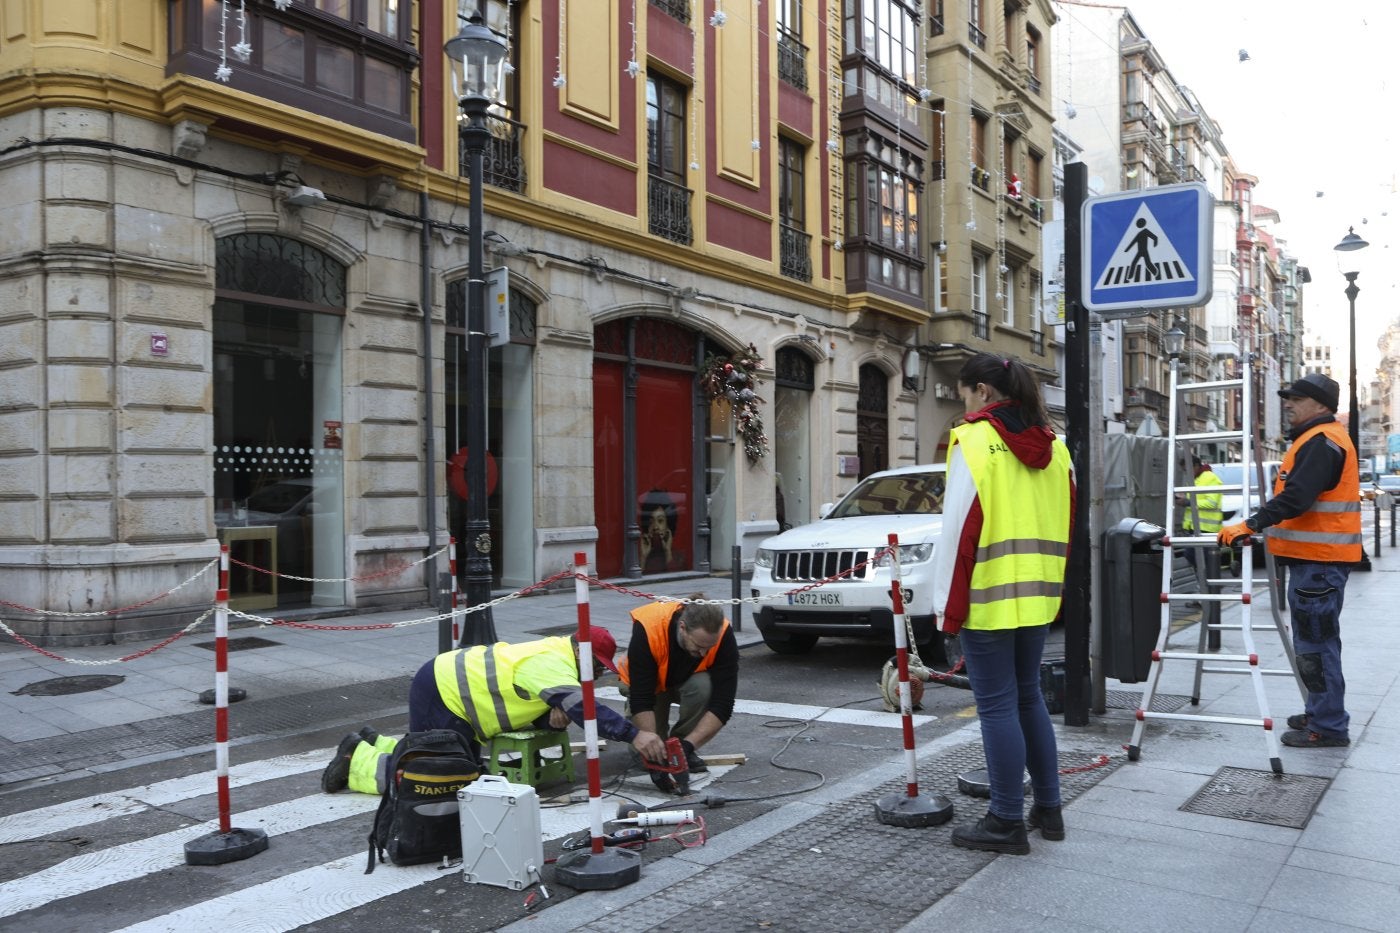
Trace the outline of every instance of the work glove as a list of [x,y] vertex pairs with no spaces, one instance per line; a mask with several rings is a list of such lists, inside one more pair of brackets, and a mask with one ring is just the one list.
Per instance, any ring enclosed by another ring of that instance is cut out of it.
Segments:
[[1244,521],[1224,526],[1219,532],[1217,538],[1219,545],[1226,547],[1231,547],[1245,544],[1247,539],[1256,534]]

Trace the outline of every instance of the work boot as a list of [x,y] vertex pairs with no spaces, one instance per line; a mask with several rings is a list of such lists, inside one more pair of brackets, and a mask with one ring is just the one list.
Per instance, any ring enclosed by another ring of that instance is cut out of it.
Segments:
[[350,733],[342,739],[333,758],[322,773],[321,784],[324,793],[334,793],[343,790],[348,786],[351,760],[357,748],[363,740],[359,733]]
[[952,834],[953,844],[961,848],[1007,854],[1029,854],[1030,848],[1027,837],[1026,825],[1023,820],[1004,820],[989,812],[974,825],[957,827]]
[[701,756],[699,756],[695,746],[689,740],[681,739],[681,745],[684,752],[689,772],[692,774],[708,773],[709,769],[707,764]]
[[366,725],[359,730],[359,734],[364,741],[371,745],[377,745],[380,735],[373,727]]
[[1306,730],[1308,725],[1309,718],[1307,713],[1302,713],[1289,716],[1287,720],[1287,725],[1290,730]]
[[1035,803],[1031,808],[1026,820],[1027,831],[1039,830],[1043,839],[1051,841],[1060,841],[1065,839],[1065,832],[1061,806],[1045,807]]
[[1285,732],[1280,739],[1282,744],[1289,747],[1302,748],[1337,747],[1345,747],[1350,745],[1349,737],[1327,736],[1311,731],[1296,730]]

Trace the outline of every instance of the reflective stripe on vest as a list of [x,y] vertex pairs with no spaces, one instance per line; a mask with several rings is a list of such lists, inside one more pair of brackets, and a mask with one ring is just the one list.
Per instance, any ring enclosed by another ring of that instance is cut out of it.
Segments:
[[[1221,507],[1221,492],[1195,494],[1196,513],[1200,521],[1200,533],[1205,534],[1214,534],[1219,532],[1222,526],[1223,514]],[[1199,487],[1218,486],[1223,485],[1223,481],[1213,471],[1207,470],[1195,479],[1194,486]],[[1182,527],[1187,531],[1194,530],[1191,507],[1188,502]]]
[[1274,556],[1320,562],[1353,562],[1361,560],[1363,539],[1357,455],[1345,427],[1334,421],[1312,427],[1292,443],[1286,453],[1274,486],[1274,495],[1280,494],[1285,486],[1284,478],[1291,474],[1297,450],[1320,433],[1344,452],[1345,459],[1341,477],[1336,487],[1323,491],[1306,512],[1265,529],[1267,547]]
[[[657,666],[657,684],[656,691],[659,695],[667,690],[670,643],[670,622],[681,604],[668,601],[662,601],[641,606],[630,613],[633,620],[641,624],[646,634],[649,650]],[[695,672],[707,670],[713,665],[722,639],[730,624],[726,617],[719,628],[719,637],[708,653],[696,666]],[[619,676],[623,683],[630,686],[629,666],[625,657],[619,668]]]
[[439,693],[449,711],[470,724],[479,738],[485,740],[505,731],[511,731],[525,727],[549,709],[547,703],[514,685],[515,669],[525,660],[546,653],[557,653],[574,663],[573,642],[567,637],[553,637],[517,644],[499,643],[489,646],[476,646],[439,655],[435,661],[434,674]]
[[959,444],[977,490],[984,518],[968,594],[969,611],[966,628],[1001,629],[1047,624],[1058,614],[1062,597],[1070,527],[1069,486],[1070,463],[1067,449],[1060,441],[1053,442],[1051,462],[1044,470],[1027,467],[1009,450],[992,424],[982,421],[961,426],[953,430],[953,443]]

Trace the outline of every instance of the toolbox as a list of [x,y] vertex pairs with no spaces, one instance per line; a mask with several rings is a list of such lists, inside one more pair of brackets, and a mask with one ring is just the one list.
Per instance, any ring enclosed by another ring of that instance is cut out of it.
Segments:
[[486,884],[521,890],[539,880],[544,861],[539,800],[534,788],[528,785],[510,783],[505,777],[484,774],[458,791],[459,815],[461,831],[463,880],[467,883]]

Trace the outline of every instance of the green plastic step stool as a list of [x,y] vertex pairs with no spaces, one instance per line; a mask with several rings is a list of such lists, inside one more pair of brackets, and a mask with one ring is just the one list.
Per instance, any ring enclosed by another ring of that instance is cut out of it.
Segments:
[[[526,730],[499,734],[491,739],[487,767],[490,773],[504,777],[511,782],[537,787],[557,781],[574,781],[575,772],[569,735],[568,731],[540,730]],[[559,754],[545,754],[557,749]]]

